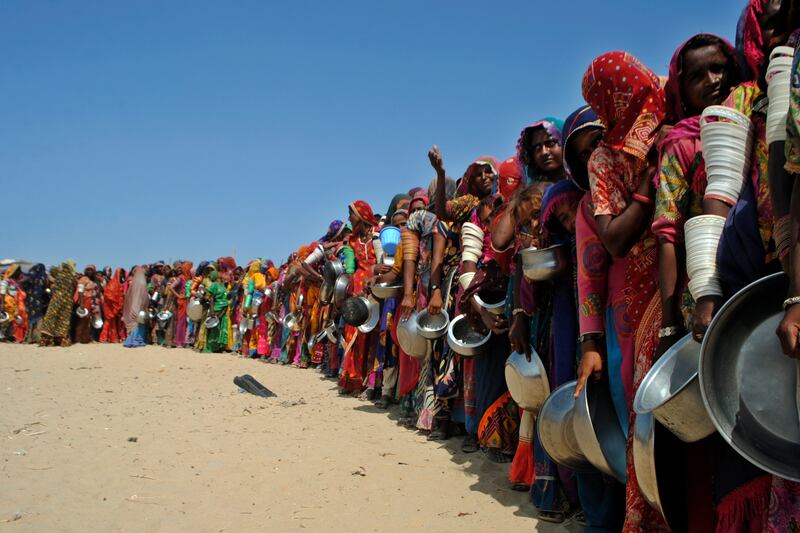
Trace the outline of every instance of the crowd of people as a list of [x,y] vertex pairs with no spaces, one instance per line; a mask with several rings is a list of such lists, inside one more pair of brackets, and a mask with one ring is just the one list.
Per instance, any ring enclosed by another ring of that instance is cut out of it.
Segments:
[[[476,158],[459,179],[448,178],[441,152],[435,147],[427,154],[436,175],[430,184],[396,194],[382,215],[362,200],[349,204],[349,220],[333,220],[322,237],[301,246],[280,265],[258,258],[240,266],[231,256],[193,264],[190,260],[102,270],[90,264],[80,274],[71,260],[48,269],[39,263],[26,272],[12,265],[0,286],[5,310],[0,332],[7,341],[67,346],[71,343],[108,342],[133,348],[148,345],[237,354],[270,363],[317,369],[338,382],[340,394],[353,394],[384,409],[398,403],[401,424],[427,432],[431,441],[463,436],[462,452],[483,452],[490,461],[511,463],[509,483],[528,492],[542,519],[557,523],[572,517],[594,531],[668,531],[664,518],[646,503],[639,490],[629,447],[626,484],[597,473],[576,473],[553,462],[542,449],[535,432],[536,417],[516,406],[505,383],[504,366],[510,353],[538,354],[546,367],[552,388],[577,379],[576,392],[603,375],[622,426],[630,435],[635,417],[631,407],[636,388],[655,360],[688,332],[699,342],[716,311],[735,291],[771,272],[786,271],[792,286],[778,333],[787,356],[800,355],[800,245],[800,191],[793,181],[800,168],[800,72],[795,52],[790,102],[784,135],[768,139],[767,71],[772,50],[800,45],[800,20],[791,0],[749,0],[738,26],[736,47],[714,34],[695,34],[674,52],[667,77],[661,78],[630,54],[619,50],[598,56],[583,74],[582,89],[585,102],[563,121],[547,117],[521,129],[515,155],[501,162],[490,155]],[[800,486],[757,469],[715,434],[685,454],[687,485],[676,499],[686,506],[691,531],[800,531]],[[709,194],[714,177],[705,169],[700,114],[715,104],[735,109],[751,120],[751,156],[739,195]],[[443,338],[432,342],[425,356],[406,354],[398,341],[398,326],[414,311],[465,316],[475,331],[491,334],[483,353],[472,358],[456,354]],[[693,275],[685,243],[685,223],[698,215],[725,221],[712,278]],[[572,250],[570,272],[548,281],[531,281],[522,275],[520,250],[556,246]],[[379,319],[373,329],[362,328],[364,310],[349,297],[368,296],[377,285],[400,287],[395,295],[380,300]],[[339,265],[347,285],[335,288],[326,279],[331,262]],[[390,243],[380,239],[386,228],[397,228],[400,239]],[[484,304],[505,298],[505,312],[497,314]]]

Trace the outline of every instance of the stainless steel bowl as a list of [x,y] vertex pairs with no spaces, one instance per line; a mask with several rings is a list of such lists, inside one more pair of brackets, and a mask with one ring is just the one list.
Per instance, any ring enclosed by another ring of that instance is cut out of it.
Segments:
[[284,316],[283,322],[283,326],[289,331],[295,332],[300,330],[300,321],[294,313],[289,313]]
[[595,470],[593,466],[583,454],[577,442],[577,437],[573,428],[573,414],[575,401],[573,396],[576,385],[576,380],[564,384],[551,393],[543,403],[536,422],[537,435],[544,451],[556,463],[577,472],[591,472]]
[[545,281],[553,279],[566,270],[570,263],[569,251],[566,245],[561,244],[542,249],[538,249],[534,247],[528,248],[521,251],[522,264],[523,272],[526,278],[533,281]]
[[137,314],[136,319],[137,323],[142,324],[143,324],[147,323],[149,319],[149,315],[147,311],[145,310],[140,310]]
[[330,285],[334,285],[339,277],[345,273],[344,265],[338,259],[334,259],[326,262],[323,268],[323,276]]
[[339,339],[339,333],[336,327],[336,324],[332,321],[327,324],[323,330],[323,332],[328,340],[330,342],[334,344],[338,343]]
[[187,315],[189,319],[196,322],[202,319],[203,313],[204,311],[202,303],[199,299],[191,299],[187,306]]
[[780,273],[765,277],[745,287],[721,307],[707,330],[701,349],[699,375],[702,396],[708,412],[718,432],[743,457],[765,471],[796,482],[800,482],[800,423],[797,410],[798,372],[797,362],[783,355],[775,330],[783,317],[782,303],[788,292],[788,277]]
[[532,350],[531,361],[527,360],[524,354],[513,352],[505,362],[505,378],[510,393],[515,402],[522,408],[535,414],[539,412],[545,400],[550,393],[550,385],[546,370],[540,358],[536,352]]
[[417,324],[417,330],[420,335],[426,339],[435,340],[440,338],[447,334],[449,322],[449,314],[443,308],[438,315],[430,315],[426,309],[418,313],[416,318]]
[[406,321],[401,320],[397,327],[397,336],[399,345],[406,354],[420,360],[425,360],[429,352],[429,344],[428,340],[421,336],[417,328],[417,311],[410,313],[409,317]]
[[83,318],[88,317],[89,313],[88,309],[82,306],[79,306],[76,310],[76,314],[79,318]]
[[209,316],[205,321],[205,325],[207,329],[213,329],[219,326],[220,322],[219,318],[214,316]]
[[350,283],[350,277],[346,274],[342,274],[335,280],[333,292],[333,297],[335,305],[340,306],[347,298],[347,293],[348,287]]
[[168,321],[172,318],[173,314],[171,311],[165,310],[167,311],[162,311],[158,313],[157,318],[161,321],[167,322]]
[[576,402],[573,417],[573,427],[578,440],[578,444],[584,456],[600,471],[615,478],[623,484],[626,480],[626,445],[627,437],[623,431],[612,402],[607,382],[595,382],[590,379],[582,391]]
[[633,404],[634,411],[638,414],[651,413],[657,420],[684,442],[695,442],[711,435],[716,430],[704,406],[697,376],[700,354],[700,344],[693,340],[692,335],[688,334],[671,347],[652,367],[643,380],[636,393]]
[[332,302],[331,301],[333,296],[333,286],[326,281],[324,281],[321,286],[320,291],[320,300],[323,305],[326,305]]
[[458,316],[450,322],[448,329],[447,338],[448,344],[453,351],[458,354],[467,357],[479,355],[485,350],[486,344],[491,336],[491,332],[483,334],[474,330],[469,323],[466,316],[462,314]]
[[247,324],[247,320],[243,320],[239,323],[238,328],[238,330],[240,334],[240,336],[244,336],[248,330]]
[[94,329],[102,330],[104,323],[103,319],[99,315],[95,315],[92,319],[92,325]]
[[375,299],[360,297],[366,304],[369,312],[367,320],[362,325],[358,326],[359,331],[363,333],[369,333],[376,328],[380,320],[380,305]]
[[402,282],[394,282],[392,283],[376,283],[371,287],[371,291],[374,296],[379,299],[387,299],[401,296],[403,293],[403,286]]
[[485,309],[490,313],[496,315],[501,315],[505,313],[506,300],[505,296],[500,300],[492,302],[488,302],[483,299],[479,294],[475,294],[474,296],[476,303]]
[[271,286],[270,286],[266,288],[264,292],[264,296],[265,298],[270,300],[274,300],[275,294],[275,292]]

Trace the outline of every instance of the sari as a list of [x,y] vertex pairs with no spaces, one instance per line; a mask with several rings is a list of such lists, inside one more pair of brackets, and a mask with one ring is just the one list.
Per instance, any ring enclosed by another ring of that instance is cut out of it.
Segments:
[[122,269],[117,268],[104,290],[103,310],[104,318],[104,323],[100,338],[100,342],[109,343],[118,343],[123,341],[126,336],[126,332],[124,324],[122,320],[122,314],[124,303],[124,296],[122,277]]
[[210,275],[211,283],[207,291],[213,298],[213,311],[219,320],[219,324],[215,327],[207,330],[207,337],[204,352],[209,353],[219,353],[228,347],[229,331],[228,302],[227,287],[220,281],[216,272]]
[[70,260],[53,269],[53,283],[50,301],[42,322],[41,332],[43,337],[42,341],[45,345],[59,338],[63,344],[69,345],[68,335],[70,327],[73,304],[73,295],[75,290],[77,277],[75,272],[74,265]]
[[147,311],[149,303],[149,299],[146,275],[144,267],[136,267],[130,277],[130,284],[125,296],[122,314],[122,319],[126,329],[127,336],[122,346],[130,348],[147,346],[145,340],[147,332],[147,324],[140,324],[137,319],[140,311]]
[[635,418],[631,404],[636,388],[652,365],[661,320],[658,287],[657,242],[648,226],[624,258],[614,258],[608,253],[599,236],[596,217],[620,215],[632,201],[632,195],[639,187],[657,129],[664,118],[666,105],[659,78],[627,52],[611,52],[596,58],[584,74],[582,89],[585,100],[608,126],[604,139],[590,157],[588,170],[591,193],[581,201],[576,220],[580,333],[605,333],[609,390],[621,426],[628,437],[627,450],[626,517],[623,531],[658,531],[667,529],[662,517],[646,503],[638,487],[632,459],[632,437]]
[[192,263],[188,261],[183,261],[180,266],[180,274],[171,288],[178,294],[176,302],[176,314],[173,320],[175,320],[175,345],[178,347],[183,347],[187,344],[188,338],[188,326],[187,307],[189,299],[186,294],[185,287],[187,282],[192,279]]
[[49,303],[49,296],[46,290],[49,284],[46,269],[44,265],[40,263],[33,266],[22,282],[22,287],[26,294],[26,305],[28,313],[28,329],[26,341],[30,343],[34,343],[39,341],[39,332],[40,324]]

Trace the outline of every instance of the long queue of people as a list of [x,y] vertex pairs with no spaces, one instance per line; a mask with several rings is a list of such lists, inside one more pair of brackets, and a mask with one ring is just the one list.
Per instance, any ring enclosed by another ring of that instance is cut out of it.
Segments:
[[[80,275],[70,261],[47,270],[40,263],[24,274],[13,266],[5,273],[2,335],[18,342],[65,345],[74,342],[124,342],[125,346],[191,347],[200,352],[230,352],[272,363],[316,368],[338,382],[340,394],[353,394],[384,409],[397,403],[402,425],[427,432],[431,441],[463,436],[462,452],[483,452],[491,461],[511,463],[509,482],[516,489],[528,491],[541,519],[558,523],[573,516],[593,531],[668,531],[664,515],[647,503],[638,486],[631,451],[635,414],[631,405],[638,386],[655,361],[687,333],[699,342],[720,306],[743,286],[772,272],[787,272],[794,292],[800,283],[800,192],[793,182],[800,169],[800,87],[798,14],[791,0],[750,0],[741,17],[735,48],[720,36],[695,34],[675,51],[667,78],[661,78],[626,51],[607,52],[593,60],[582,78],[583,104],[563,121],[547,117],[522,129],[514,156],[502,162],[490,156],[478,157],[458,179],[448,178],[441,152],[435,147],[427,154],[436,175],[429,185],[395,195],[382,216],[363,200],[349,204],[349,221],[334,220],[321,238],[302,246],[280,266],[259,258],[240,267],[230,256],[211,261],[136,266],[129,270],[88,267]],[[538,439],[535,414],[519,408],[506,387],[505,364],[511,353],[540,356],[552,389],[576,379],[575,396],[590,382],[607,388],[628,441],[625,483],[598,472],[576,472],[551,460]],[[690,531],[800,531],[800,485],[757,469],[715,434],[683,456],[686,484],[672,499],[685,508]],[[460,352],[443,336],[432,336],[419,353],[404,338],[404,323],[423,314],[462,320],[481,342],[479,353]],[[568,267],[558,276],[537,280],[524,275],[523,250],[565,249]],[[716,119],[722,125],[744,120],[740,154],[730,147],[729,166],[710,160],[713,138],[703,127]],[[777,332],[787,356],[799,355],[800,293],[791,292],[785,303],[786,315]],[[697,247],[694,234],[703,220],[712,245]],[[784,98],[777,73],[787,73]]]

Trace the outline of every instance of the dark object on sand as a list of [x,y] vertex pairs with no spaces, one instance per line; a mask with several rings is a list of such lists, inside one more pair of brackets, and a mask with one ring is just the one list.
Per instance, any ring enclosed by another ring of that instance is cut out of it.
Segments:
[[233,380],[234,384],[241,388],[247,392],[264,398],[276,396],[275,394],[260,383],[248,373],[244,375],[235,377]]

